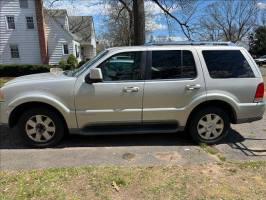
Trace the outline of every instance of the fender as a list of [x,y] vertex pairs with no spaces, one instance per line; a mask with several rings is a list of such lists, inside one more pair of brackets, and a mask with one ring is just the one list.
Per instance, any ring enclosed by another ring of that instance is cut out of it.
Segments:
[[27,94],[23,95],[18,98],[16,98],[9,103],[8,106],[10,109],[10,113],[18,106],[25,103],[36,102],[44,103],[49,105],[53,107],[59,111],[63,116],[64,117],[69,128],[77,128],[77,126],[75,110],[70,110],[67,106],[57,99],[57,97],[50,94],[43,94],[37,93],[39,94],[34,94],[30,93],[32,94]]
[[[198,96],[188,105],[184,108],[183,117],[184,121],[179,122],[182,124],[186,124],[187,121],[191,113],[195,108],[199,106],[203,103],[210,101],[221,101],[226,103],[231,106],[234,111],[235,114],[237,115],[237,114],[240,109],[238,106],[237,101],[229,96],[230,95],[224,95],[220,93],[209,93],[211,94],[205,93],[203,95],[203,93]],[[237,117],[236,115],[235,117]]]
[[217,100],[226,102],[227,103],[234,109],[235,113],[238,113],[240,109],[239,108],[238,104],[240,104],[235,100],[237,99],[232,98],[230,94],[222,94],[221,92],[217,93],[219,92],[210,92],[212,93],[207,93],[207,101],[213,100]]

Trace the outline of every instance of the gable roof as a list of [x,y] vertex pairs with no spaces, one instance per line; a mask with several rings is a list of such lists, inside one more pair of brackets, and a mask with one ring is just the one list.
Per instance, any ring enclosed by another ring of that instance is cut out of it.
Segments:
[[47,13],[48,14],[53,17],[63,17],[68,15],[67,12],[67,10],[65,9],[45,9]]
[[70,37],[74,40],[79,42],[83,39],[82,38],[75,34],[74,34],[68,30],[64,28],[64,24],[62,24],[58,21],[58,17],[59,18],[66,16],[67,16],[67,11],[64,9],[46,9],[44,10],[45,15],[52,19],[58,27],[60,27],[62,30],[64,32]]
[[93,20],[92,16],[70,16],[68,17],[69,21],[69,30],[74,34],[83,39],[80,41],[86,43],[89,42],[90,44],[91,40],[91,37],[93,33]]

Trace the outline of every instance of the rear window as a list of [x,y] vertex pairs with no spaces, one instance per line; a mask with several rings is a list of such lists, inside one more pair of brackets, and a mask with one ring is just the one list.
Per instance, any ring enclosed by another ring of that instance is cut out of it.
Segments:
[[203,56],[205,60],[209,73],[212,78],[251,78],[255,77],[253,72],[250,66],[245,58],[239,50],[204,50],[203,52]]
[[196,77],[197,73],[194,58],[192,54],[192,52],[185,50],[184,51],[178,50],[174,50],[168,51],[152,51],[152,60],[151,75],[151,79],[173,79],[186,78],[191,79]]

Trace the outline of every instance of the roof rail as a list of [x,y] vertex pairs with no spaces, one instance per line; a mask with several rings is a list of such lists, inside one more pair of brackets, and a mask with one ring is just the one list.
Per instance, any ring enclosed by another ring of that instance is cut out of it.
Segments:
[[235,44],[231,42],[214,42],[198,41],[181,41],[179,42],[151,42],[144,44],[147,46],[151,46],[156,45],[160,46],[165,45],[202,45],[219,46],[235,46]]

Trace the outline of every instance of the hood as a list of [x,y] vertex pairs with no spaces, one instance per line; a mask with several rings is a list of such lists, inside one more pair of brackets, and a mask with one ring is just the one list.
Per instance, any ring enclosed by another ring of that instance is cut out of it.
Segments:
[[7,82],[5,85],[15,84],[15,83],[32,82],[32,83],[36,82],[48,80],[55,80],[64,79],[68,76],[66,76],[62,73],[58,74],[52,73],[41,73],[37,74],[29,75],[18,77]]

